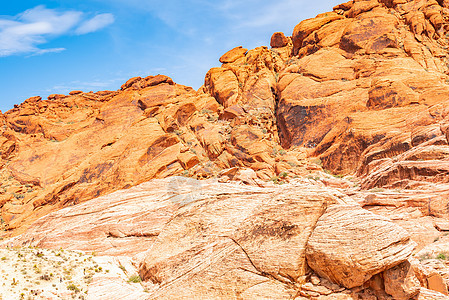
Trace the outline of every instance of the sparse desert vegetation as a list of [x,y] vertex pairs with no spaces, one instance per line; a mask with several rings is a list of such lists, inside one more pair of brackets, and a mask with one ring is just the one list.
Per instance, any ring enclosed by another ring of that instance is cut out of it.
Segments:
[[[77,251],[47,249],[43,249],[31,247],[16,247],[12,248],[0,249],[0,299],[86,299],[88,292],[88,287],[95,277],[102,276],[123,276],[123,281],[128,280],[123,272],[126,267],[112,265],[98,257],[93,256],[92,253],[85,253]],[[137,275],[129,277],[129,282],[141,282],[140,277]]]

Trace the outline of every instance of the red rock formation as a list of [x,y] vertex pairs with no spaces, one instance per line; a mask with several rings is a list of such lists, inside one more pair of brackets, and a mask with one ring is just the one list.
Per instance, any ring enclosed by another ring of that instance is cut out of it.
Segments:
[[222,66],[207,72],[204,87],[196,92],[190,88],[175,84],[166,76],[135,77],[123,84],[120,91],[88,92],[74,91],[68,96],[55,94],[44,100],[34,96],[2,116],[1,146],[3,189],[1,197],[3,225],[10,229],[20,227],[22,223],[65,205],[81,202],[90,198],[151,179],[180,174],[206,178],[217,175],[223,169],[234,167],[251,167],[260,179],[267,180],[287,171],[294,175],[305,174],[300,162],[307,155],[318,156],[326,169],[340,174],[355,173],[363,178],[363,187],[410,186],[413,182],[446,181],[448,171],[440,161],[446,158],[447,134],[445,102],[449,89],[447,82],[445,20],[448,10],[443,3],[428,1],[351,1],[335,7],[334,11],[300,22],[293,31],[292,42],[281,33],[273,34],[272,49],[261,47],[252,50],[236,47],[221,57]]
[[284,33],[280,32],[277,32],[273,34],[271,38],[270,45],[273,48],[281,48],[287,46],[289,42],[289,38],[285,37]]
[[[0,175],[3,182],[3,192],[0,196],[3,228],[11,230],[18,228],[47,213],[65,206],[76,204],[119,189],[129,187],[151,179],[183,174],[200,178],[207,178],[217,175],[221,170],[233,167],[252,167],[260,178],[267,180],[290,169],[298,174],[303,172],[300,161],[305,156],[292,150],[289,156],[278,144],[274,113],[275,100],[269,89],[266,95],[270,97],[265,110],[252,110],[237,104],[233,106],[220,102],[221,90],[216,99],[206,93],[176,84],[167,76],[159,75],[144,78],[138,77],[128,80],[119,91],[106,91],[94,93],[73,92],[68,96],[52,96],[50,100],[33,97],[3,115],[0,140],[1,166]],[[236,49],[244,58],[246,50]],[[261,101],[247,93],[254,102]]]
[[[98,215],[88,202],[74,208],[76,221],[81,207],[101,221],[99,227],[76,231],[67,227],[63,234],[78,248],[94,247],[107,254],[136,254],[141,246],[153,249],[142,262],[140,273],[159,287],[152,298],[169,298],[182,292],[185,297],[197,297],[196,291],[207,290],[204,297],[235,296],[235,285],[249,299],[263,294],[328,299],[349,299],[353,297],[390,299],[445,299],[449,269],[434,262],[438,251],[449,251],[448,222],[449,144],[449,56],[449,1],[355,0],[334,7],[333,11],[298,23],[290,37],[275,32],[271,40],[272,48],[260,47],[250,50],[238,46],[220,57],[223,66],[209,70],[199,91],[175,83],[166,76],[135,77],[124,83],[119,91],[88,92],[74,91],[67,95],[50,95],[47,101],[35,96],[0,116],[0,177],[3,183],[0,190],[1,223],[4,236],[19,234],[38,217],[55,212],[35,223],[18,241],[39,240],[40,246],[59,247],[56,224],[46,226],[72,209],[54,211],[154,179],[182,175],[202,179],[218,177],[220,182],[238,181],[250,185],[267,186],[269,180],[283,184],[298,176],[308,184],[290,195],[290,187],[276,189],[289,204],[285,208],[266,194],[239,195],[237,200],[213,194],[199,200],[193,206],[152,204],[147,209],[153,221],[138,218],[145,228],[141,237],[134,227],[121,224],[115,227],[102,215],[110,213],[106,204]],[[329,190],[337,187],[340,191],[323,204],[320,192],[309,193],[310,184]],[[285,221],[291,222],[278,231],[283,232],[295,224],[306,236],[297,235],[279,236],[274,234]],[[417,251],[431,255],[434,260],[415,263],[411,257],[413,243],[417,243]],[[231,284],[235,277],[258,287],[253,289]],[[352,198],[350,206],[336,206],[343,197],[342,191]],[[106,236],[125,239],[116,243],[120,249],[111,248]],[[350,180],[342,180],[320,172],[355,176]],[[204,268],[188,277],[186,269],[199,264]],[[296,253],[293,260],[285,259],[284,246]],[[212,260],[219,268],[218,274],[211,270]],[[127,207],[143,204],[134,198]],[[231,224],[225,223],[235,217],[243,218]],[[302,193],[319,200],[302,199]],[[229,205],[217,206],[216,198]],[[86,245],[86,237],[95,242]]]
[[267,117],[259,111],[269,112],[267,116],[276,120],[276,128],[280,143],[285,149],[309,148],[312,155],[320,158],[324,167],[332,172],[342,174],[356,173],[366,179],[363,186],[367,188],[385,186],[407,186],[407,182],[448,181],[444,164],[436,161],[444,160],[447,144],[447,124],[446,102],[449,94],[447,53],[448,41],[446,34],[449,9],[445,7],[445,2],[427,1],[351,1],[335,7],[333,12],[321,14],[314,18],[302,21],[295,27],[292,38],[293,46],[286,44],[283,48],[275,42],[283,36],[279,33],[272,35],[274,49],[258,48],[247,52],[246,56],[224,64],[221,68],[211,70],[206,77],[205,89],[227,109],[231,107],[241,107],[247,112],[253,111],[262,120]]

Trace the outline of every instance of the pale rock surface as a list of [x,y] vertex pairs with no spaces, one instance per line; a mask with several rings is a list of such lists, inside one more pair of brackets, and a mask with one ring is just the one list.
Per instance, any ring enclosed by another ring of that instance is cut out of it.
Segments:
[[[301,292],[310,295],[330,296],[341,293],[344,289],[323,279],[314,278],[315,285],[306,282],[311,273],[308,264],[319,274],[326,274],[330,270],[314,259],[314,254],[327,252],[317,246],[317,239],[321,240],[341,257],[340,263],[349,266],[366,262],[367,268],[348,269],[350,282],[360,286],[374,274],[383,271],[405,260],[411,253],[413,245],[404,231],[387,220],[362,209],[349,197],[340,192],[317,182],[313,184],[306,179],[295,179],[289,184],[260,187],[238,183],[220,183],[216,180],[198,180],[182,177],[171,177],[145,183],[127,190],[123,190],[54,212],[38,220],[22,235],[5,241],[3,245],[16,246],[33,246],[94,251],[100,255],[109,255],[112,265],[125,267],[127,277],[137,272],[146,281],[141,285],[133,285],[113,276],[94,279],[89,286],[89,295],[103,299],[118,299],[124,294],[134,295],[136,299],[232,299],[236,298],[289,299]],[[340,254],[347,252],[349,242],[370,254],[363,261],[359,254],[349,257]],[[347,219],[354,217],[358,226],[352,232]],[[344,240],[333,227],[350,231]],[[328,233],[335,232],[341,239],[333,239],[323,234],[323,230]],[[335,210],[345,212],[341,218],[330,217]],[[347,285],[347,281],[324,275],[337,283]],[[359,227],[362,223],[368,224],[364,231]],[[384,248],[378,253],[374,253],[379,247]],[[372,229],[379,234],[373,236]]]
[[[235,298],[246,290],[245,286],[250,286],[267,281],[263,285],[252,288],[251,293],[269,291],[281,283],[287,284],[280,291],[285,291],[277,295],[269,294],[273,298],[283,298],[291,293],[288,283],[293,283],[306,274],[305,249],[307,238],[311,233],[317,220],[328,205],[340,200],[325,193],[318,193],[299,186],[283,186],[274,190],[266,189],[251,195],[235,194],[230,198],[224,190],[221,197],[197,201],[181,208],[148,251],[145,259],[140,268],[142,278],[161,285],[161,290],[157,297],[166,297],[180,293],[185,297],[192,297],[199,292],[210,298]],[[240,283],[235,288],[231,288],[236,277]],[[302,193],[298,194],[295,189],[301,189]],[[278,279],[278,283],[274,282],[269,278]],[[180,290],[180,286],[186,287]]]
[[419,296],[418,294],[417,300],[445,300],[449,299],[447,296],[438,292],[423,288],[421,288],[420,291]]
[[306,253],[308,265],[320,275],[348,288],[360,286],[374,275],[397,265],[406,260],[411,254],[416,244],[410,240],[410,235],[404,230],[387,219],[374,214],[355,206],[337,205],[328,208],[325,214],[321,216],[308,242]]

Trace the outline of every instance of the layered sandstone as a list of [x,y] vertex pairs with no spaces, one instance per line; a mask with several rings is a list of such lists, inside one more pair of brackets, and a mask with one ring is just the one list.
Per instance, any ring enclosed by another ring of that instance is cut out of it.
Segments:
[[[35,96],[0,116],[0,177],[2,181],[0,196],[2,237],[21,235],[4,243],[92,251],[105,255],[133,259],[149,291],[148,298],[268,299],[447,299],[449,243],[449,212],[447,202],[449,173],[448,60],[449,2],[430,0],[355,0],[336,6],[332,11],[301,22],[294,28],[291,38],[277,32],[271,39],[271,46],[252,49],[236,47],[220,57],[221,66],[206,73],[204,86],[197,91],[175,83],[164,75],[131,78],[117,91],[86,92],[73,90],[69,95],[53,94],[45,100]],[[104,282],[97,282],[97,287],[111,286]]]
[[2,115],[1,144],[3,191],[0,202],[4,229],[15,229],[48,212],[151,179],[183,174],[200,178],[217,176],[222,170],[234,167],[252,168],[260,180],[308,174],[302,167],[306,156],[318,156],[324,168],[339,174],[355,173],[364,179],[362,186],[368,188],[387,186],[403,188],[418,183],[447,181],[445,162],[447,153],[445,100],[449,90],[447,72],[446,4],[432,1],[355,1],[336,6],[333,11],[301,22],[295,27],[291,38],[277,32],[272,39],[272,49],[261,47],[250,50],[238,46],[221,57],[222,67],[210,69],[206,75],[204,87],[197,91],[174,83],[166,76],[135,77],[126,82],[119,91],[88,93],[73,91],[68,96],[56,94],[45,100],[34,97]]
[[[382,273],[387,287],[401,284],[394,280],[396,270],[410,258],[415,244],[408,233],[390,221],[364,210],[340,191],[312,181],[297,178],[288,184],[262,187],[232,183],[220,183],[216,179],[198,180],[175,176],[170,178],[155,180],[52,213],[35,222],[25,233],[4,243],[14,247],[33,246],[56,249],[75,249],[88,252],[95,251],[99,257],[106,255],[133,260],[146,284],[149,299],[238,299],[289,299],[301,294],[344,295],[355,298],[359,292],[350,288],[360,287]],[[421,284],[417,281],[410,288],[418,295]],[[109,293],[102,289],[106,296],[115,299],[113,288]],[[376,292],[371,287],[366,286],[361,293]],[[95,295],[95,288],[89,286],[89,296]],[[357,217],[351,225],[352,215]],[[354,242],[361,244],[354,248]],[[136,286],[136,293],[142,287]],[[336,285],[327,280],[342,284]]]

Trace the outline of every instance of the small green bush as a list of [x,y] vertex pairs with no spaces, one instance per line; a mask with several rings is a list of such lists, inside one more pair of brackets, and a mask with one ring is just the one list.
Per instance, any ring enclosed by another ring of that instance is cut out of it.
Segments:
[[446,260],[447,258],[445,254],[443,253],[439,253],[441,254],[438,254],[436,258],[442,260]]
[[72,283],[72,284],[67,285],[67,289],[75,292],[76,293],[80,292],[80,290],[76,285]]
[[13,192],[13,196],[18,200],[24,199],[25,197],[25,195],[14,193]]
[[129,277],[128,282],[138,283],[142,281],[142,280],[139,275],[133,275]]

